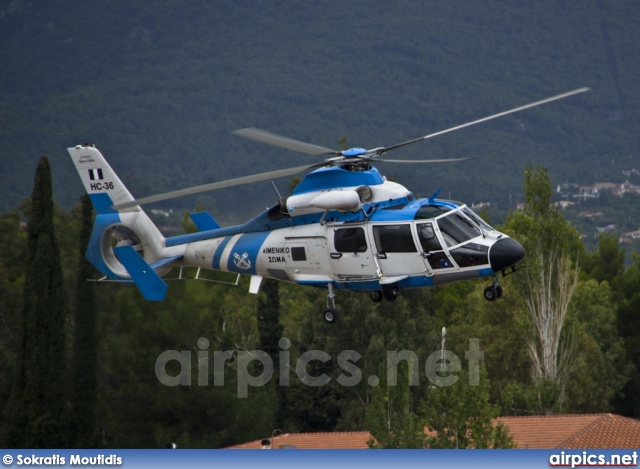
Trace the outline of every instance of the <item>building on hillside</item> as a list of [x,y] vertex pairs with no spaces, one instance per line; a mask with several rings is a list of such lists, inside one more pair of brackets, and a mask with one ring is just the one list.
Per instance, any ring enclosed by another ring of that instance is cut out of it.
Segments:
[[623,171],[622,172],[623,176],[627,177],[628,178],[632,176],[633,175],[640,175],[640,171],[634,168],[634,169]]
[[610,191],[613,196],[617,197],[621,197],[626,193],[640,193],[640,187],[629,183],[627,180],[623,183],[599,183],[589,186],[578,186],[578,193],[573,195],[573,197],[580,199],[598,198],[602,192],[606,190]]
[[575,202],[574,202],[563,200],[564,201],[559,201],[554,203],[553,205],[554,205],[558,208],[564,210],[568,207],[575,205]]
[[640,230],[635,230],[637,231],[622,233],[619,239],[619,243],[624,244],[632,244],[636,242],[636,241],[640,239]]
[[611,233],[615,232],[618,228],[618,224],[610,224],[605,226],[597,227],[596,228],[597,233],[603,233],[608,232],[606,233]]
[[601,212],[596,212],[584,211],[579,214],[582,217],[589,218],[593,218],[602,216],[604,214]]
[[[640,421],[614,414],[602,413],[597,414],[537,416],[503,417],[498,418],[508,429],[518,448],[540,449],[579,448],[609,449],[618,448],[640,448]],[[266,440],[258,440],[229,447],[232,449],[368,449],[367,441],[372,438],[368,431],[347,432],[282,434]]]

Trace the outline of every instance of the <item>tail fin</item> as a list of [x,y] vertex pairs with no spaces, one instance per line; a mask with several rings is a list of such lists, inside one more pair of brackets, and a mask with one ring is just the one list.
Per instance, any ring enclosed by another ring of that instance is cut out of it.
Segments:
[[[180,258],[175,253],[167,254],[165,247],[165,239],[144,211],[137,205],[121,210],[114,209],[113,205],[136,201],[96,147],[78,145],[68,150],[88,194],[98,214],[95,221],[86,255],[87,259],[108,278],[115,280],[134,282],[147,299],[163,299],[165,295],[146,295],[149,288],[144,279],[153,276],[139,276],[136,272],[130,273],[136,266],[145,265],[151,270],[160,275],[170,270],[170,262],[163,262],[170,257],[172,262]],[[155,275],[152,289],[156,289],[157,281],[163,282]],[[141,259],[132,261],[131,253],[135,254]],[[118,249],[123,246],[129,246],[133,249]]]
[[[94,147],[78,145],[68,149],[85,188],[91,199],[98,214],[114,213],[112,205],[128,202],[133,202],[134,198],[126,188],[98,150]],[[139,210],[141,209],[137,206],[129,210]]]

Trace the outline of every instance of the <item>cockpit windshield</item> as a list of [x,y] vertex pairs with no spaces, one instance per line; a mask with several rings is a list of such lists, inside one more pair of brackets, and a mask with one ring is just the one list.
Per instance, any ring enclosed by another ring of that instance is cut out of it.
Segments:
[[444,240],[447,246],[450,247],[457,245],[474,238],[482,235],[481,230],[470,220],[457,210],[443,217],[438,218],[437,222]]
[[488,231],[494,231],[494,229],[479,216],[474,212],[466,206],[462,208],[463,212],[477,224],[479,225],[481,229]]

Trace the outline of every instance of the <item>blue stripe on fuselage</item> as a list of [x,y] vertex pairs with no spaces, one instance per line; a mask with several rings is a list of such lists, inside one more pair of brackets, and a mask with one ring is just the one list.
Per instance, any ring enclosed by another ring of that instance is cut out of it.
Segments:
[[227,262],[227,270],[235,273],[256,275],[256,265],[257,257],[264,242],[270,233],[267,232],[246,233],[237,239],[231,250]]
[[[355,282],[333,282],[336,288],[342,290],[361,291],[363,292],[376,291],[383,289],[378,280],[371,280],[373,281]],[[406,278],[400,281],[397,285],[402,289],[408,289],[434,286],[433,278],[421,275]],[[326,287],[328,282],[324,281],[297,281],[298,284],[307,286],[322,287]]]
[[214,254],[212,261],[212,268],[215,270],[220,270],[220,265],[222,254],[227,244],[231,240],[232,236],[226,236],[218,246]]

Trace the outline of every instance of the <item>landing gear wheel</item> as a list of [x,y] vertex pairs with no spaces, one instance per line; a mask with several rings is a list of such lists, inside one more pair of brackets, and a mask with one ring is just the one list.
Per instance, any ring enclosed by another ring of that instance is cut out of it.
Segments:
[[391,287],[393,288],[384,289],[382,290],[382,294],[385,300],[392,302],[396,300],[399,296],[400,294],[400,290],[396,287]]
[[329,324],[334,324],[338,319],[338,312],[335,308],[329,307],[324,310],[323,315],[324,320]]
[[484,297],[486,300],[491,302],[495,300],[498,296],[498,292],[496,287],[492,285],[484,289]]
[[496,288],[496,292],[497,296],[496,296],[498,299],[502,297],[504,292],[502,287],[499,285],[498,285],[494,288]]
[[371,291],[369,294],[370,297],[373,302],[378,303],[382,301],[383,299],[383,294],[382,292],[378,290],[379,291]]

